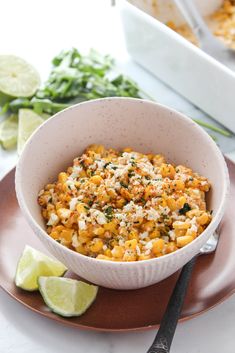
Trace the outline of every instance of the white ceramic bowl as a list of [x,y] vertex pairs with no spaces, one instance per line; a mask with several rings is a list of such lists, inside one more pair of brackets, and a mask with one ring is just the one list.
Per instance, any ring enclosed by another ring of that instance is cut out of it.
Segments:
[[[147,101],[127,98],[108,98],[82,103],[71,107],[57,114],[48,120],[35,132],[27,143],[19,160],[16,172],[16,188],[18,200],[23,213],[32,229],[49,251],[77,274],[93,283],[107,287],[119,289],[132,289],[144,287],[160,281],[169,276],[180,268],[194,256],[218,226],[224,212],[226,198],[228,191],[228,172],[223,156],[214,142],[202,129],[191,120],[179,113],[164,106]],[[98,143],[118,149],[128,146],[145,153],[151,152],[164,154],[170,162],[190,166],[194,170],[209,178],[213,186],[208,199],[208,207],[213,210],[213,220],[204,232],[190,244],[173,253],[154,259],[136,262],[117,262],[98,260],[80,254],[70,250],[52,239],[45,231],[45,227],[37,201],[37,195],[40,189],[49,182],[54,181],[59,172],[65,170],[76,156],[80,155],[87,146],[93,143]]]

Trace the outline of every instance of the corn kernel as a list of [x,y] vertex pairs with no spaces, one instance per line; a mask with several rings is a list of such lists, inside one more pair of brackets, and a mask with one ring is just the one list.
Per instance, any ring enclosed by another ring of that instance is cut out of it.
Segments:
[[147,260],[151,258],[151,255],[144,254],[140,254],[138,258],[138,260],[142,261],[143,260]]
[[94,234],[98,236],[102,236],[104,234],[105,230],[103,227],[97,227],[99,228],[94,228],[93,231]]
[[179,221],[175,221],[173,224],[173,228],[176,229],[188,229],[190,226],[190,224],[186,222]]
[[123,149],[123,152],[127,152],[128,153],[132,152],[132,148],[128,147],[127,147]]
[[100,154],[100,155],[104,154],[105,150],[104,146],[103,145],[93,144],[89,146],[88,147],[86,150],[87,151],[92,151],[96,153],[96,154]]
[[182,208],[187,201],[185,197],[183,196],[182,196],[176,201],[177,207],[178,209]]
[[107,260],[113,260],[108,256],[106,256],[102,254],[99,254],[96,258],[96,259]]
[[209,217],[207,213],[203,213],[202,215],[197,218],[197,223],[200,225],[204,225],[208,223],[209,223]]
[[126,202],[125,198],[119,197],[118,197],[116,201],[116,204],[117,208],[122,208],[126,203]]
[[89,250],[96,253],[102,250],[104,244],[102,240],[98,238],[94,238],[89,244],[88,247],[89,245]]
[[110,257],[112,257],[112,253],[110,249],[106,249],[104,252],[104,255]]
[[125,249],[130,249],[135,250],[137,245],[137,239],[133,239],[131,240],[125,241],[124,247],[125,245]]
[[136,254],[136,252],[134,250],[130,249],[129,249],[125,251],[123,258],[124,261],[135,261],[137,257]]
[[160,166],[161,166],[162,163],[165,163],[165,160],[164,156],[163,156],[159,154],[158,154],[154,156],[152,162],[153,160],[153,165],[157,167]]
[[115,221],[112,221],[103,225],[104,229],[114,233],[117,231],[116,227],[117,225]]
[[147,222],[142,224],[141,228],[145,231],[150,232],[152,231],[155,225],[154,221],[147,221]]
[[158,229],[154,229],[149,235],[149,238],[152,239],[159,238],[160,236],[160,231]]
[[128,236],[129,240],[135,239],[138,240],[139,238],[138,231],[136,229],[132,229],[129,234]]
[[124,251],[126,250],[122,249],[124,248],[118,245],[114,246],[114,247],[111,252],[113,257],[118,258],[122,258],[124,254]]
[[177,246],[179,247],[183,247],[185,246],[194,240],[194,238],[193,237],[189,235],[188,236],[184,235],[186,236],[178,237],[177,238]]
[[175,243],[174,242],[170,242],[166,244],[165,251],[167,254],[173,252],[177,250],[177,247]]
[[167,206],[169,207],[171,211],[175,211],[177,209],[177,205],[175,199],[171,197],[168,197],[166,201],[167,202]]
[[63,184],[67,181],[68,177],[68,175],[66,173],[62,172],[60,173],[59,173],[58,177],[58,181]]
[[152,251],[154,255],[157,255],[162,252],[163,248],[164,248],[164,244],[165,244],[163,239],[159,238],[160,239],[156,239],[153,243]]
[[90,178],[90,182],[95,183],[93,184],[100,185],[101,184],[103,180],[101,176],[97,175],[95,175]]
[[172,190],[180,191],[184,190],[185,187],[185,183],[181,180],[174,180],[171,184],[171,186],[170,184]]
[[60,238],[70,242],[72,241],[72,237],[74,230],[72,229],[64,229],[66,230],[62,230],[60,234]]
[[88,254],[87,253],[87,251],[85,247],[81,244],[76,247],[75,248],[76,251],[84,255]]
[[167,164],[163,163],[160,168],[160,174],[164,177],[170,177],[168,178],[173,179],[175,175],[175,169],[171,164]]

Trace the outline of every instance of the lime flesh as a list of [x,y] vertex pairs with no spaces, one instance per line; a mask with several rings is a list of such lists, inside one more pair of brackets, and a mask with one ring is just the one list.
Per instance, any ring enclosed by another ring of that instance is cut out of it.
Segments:
[[0,141],[3,147],[4,148],[8,150],[9,149],[11,149],[15,147],[17,143],[18,127],[18,116],[13,114],[6,119],[0,123]]
[[17,150],[19,155],[21,153],[26,142],[31,135],[44,121],[41,117],[32,110],[28,109],[20,109],[19,112],[19,122],[18,133]]
[[29,291],[33,291],[38,289],[38,280],[39,276],[61,276],[68,270],[62,263],[57,260],[53,259],[33,248],[27,245],[24,250],[22,255],[18,263],[15,278],[15,282],[16,286]]
[[39,290],[45,302],[50,309],[57,314],[65,317],[80,316],[88,309],[95,299],[97,294],[98,288],[97,286],[86,284],[88,283],[67,278],[49,277],[39,277],[38,284],[39,282]]
[[40,78],[38,73],[35,68],[24,60],[16,56],[12,55],[0,55],[0,98],[2,105],[4,101],[8,101],[10,97],[30,97],[34,95],[40,84]]

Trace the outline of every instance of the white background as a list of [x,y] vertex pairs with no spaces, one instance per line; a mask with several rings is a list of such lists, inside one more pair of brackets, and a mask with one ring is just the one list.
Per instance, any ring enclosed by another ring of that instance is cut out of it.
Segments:
[[[146,91],[158,101],[183,112],[195,118],[211,121],[207,116],[175,93],[161,82],[154,78],[130,60],[125,50],[124,40],[117,10],[111,7],[108,0],[18,0],[1,0],[0,33],[0,53],[10,53],[20,55],[36,66],[44,80],[50,68],[50,60],[62,49],[74,46],[83,51],[93,47],[105,53],[111,53],[117,60],[119,69],[123,71],[136,80],[141,86]],[[129,333],[115,334],[88,332],[68,328],[35,314],[8,296],[1,288],[0,291],[0,353],[29,353],[33,352],[56,353],[64,352],[77,353],[141,353],[146,351],[153,339],[155,332],[151,331],[140,333]],[[235,295],[228,300],[210,311],[190,321],[178,325],[171,352],[176,353],[235,353]],[[0,149],[0,178],[13,166],[17,159],[16,152],[5,152]],[[235,148],[235,138],[222,138],[218,135],[220,146],[225,153]]]

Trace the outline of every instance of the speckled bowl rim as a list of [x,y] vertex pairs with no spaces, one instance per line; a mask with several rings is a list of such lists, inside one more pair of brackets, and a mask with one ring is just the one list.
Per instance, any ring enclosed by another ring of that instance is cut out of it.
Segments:
[[[118,268],[137,266],[144,266],[149,263],[165,261],[170,258],[178,254],[178,255],[191,247],[192,247],[204,237],[206,243],[208,233],[212,233],[214,229],[218,227],[224,213],[229,193],[229,186],[230,186],[228,169],[224,158],[220,150],[212,138],[197,124],[191,119],[185,115],[165,105],[154,102],[144,99],[121,97],[110,97],[104,98],[82,102],[71,106],[57,113],[44,122],[31,136],[27,142],[19,159],[16,167],[15,184],[16,194],[19,205],[26,219],[35,233],[35,229],[46,237],[53,246],[61,249],[69,255],[72,254],[78,258],[87,260],[96,264],[109,264],[109,266]],[[92,106],[98,103],[106,103],[110,101],[127,101],[151,105],[164,110],[173,114],[180,120],[182,120],[191,128],[197,129],[198,133],[202,135],[207,141],[213,152],[217,156],[219,164],[218,165],[223,171],[223,192],[220,204],[218,209],[210,224],[208,226],[199,236],[186,246],[172,253],[166,254],[160,257],[139,261],[126,262],[122,261],[118,262],[93,258],[74,251],[57,242],[48,235],[44,229],[40,227],[31,214],[25,202],[21,188],[21,175],[20,171],[23,166],[25,156],[30,145],[39,131],[45,129],[46,126],[56,119],[63,119],[63,114],[70,110],[75,112],[79,106],[85,105]]]

